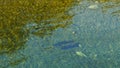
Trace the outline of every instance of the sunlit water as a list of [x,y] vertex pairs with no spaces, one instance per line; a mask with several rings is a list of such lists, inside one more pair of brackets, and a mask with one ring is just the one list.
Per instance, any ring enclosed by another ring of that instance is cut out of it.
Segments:
[[[59,28],[53,31],[52,35],[43,37],[42,38],[31,34],[29,38],[28,37],[28,42],[26,42],[26,48],[23,50],[18,51],[26,57],[26,59],[24,62],[17,64],[19,65],[11,66],[7,65],[7,62],[3,64],[6,64],[6,67],[11,68],[119,68],[120,66],[120,23],[120,19],[119,15],[120,13],[112,14],[114,12],[120,9],[119,7],[114,7],[103,11],[104,6],[105,4],[100,3],[99,2],[95,2],[83,1],[78,5],[74,7],[70,11],[69,13],[72,14],[72,13],[75,14],[72,20],[73,23],[65,28]],[[112,3],[106,3],[106,4],[107,5]],[[23,56],[19,56],[17,57],[21,57]],[[4,58],[6,57],[3,58],[6,60],[8,60]]]

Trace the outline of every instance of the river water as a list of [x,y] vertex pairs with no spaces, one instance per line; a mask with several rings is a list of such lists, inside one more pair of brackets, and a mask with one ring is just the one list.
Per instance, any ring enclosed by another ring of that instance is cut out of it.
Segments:
[[[30,34],[30,36],[28,39],[28,40],[25,45],[25,49],[23,50],[19,50],[18,52],[22,54],[16,57],[13,56],[12,58],[21,58],[22,56],[22,59],[18,60],[15,62],[11,63],[11,65],[7,65],[7,62],[6,62],[2,65],[3,67],[6,66],[5,68],[51,68],[119,68],[120,66],[120,20],[120,1],[107,1],[105,2],[101,0],[102,1],[93,1],[86,0],[82,1],[71,9],[68,13],[70,14],[74,14],[74,16],[72,18],[72,23],[67,26],[64,28],[58,28],[52,31],[52,34],[47,36],[41,37]],[[6,60],[6,56],[2,59]],[[12,54],[15,55],[17,54]],[[24,59],[23,57],[24,55]]]

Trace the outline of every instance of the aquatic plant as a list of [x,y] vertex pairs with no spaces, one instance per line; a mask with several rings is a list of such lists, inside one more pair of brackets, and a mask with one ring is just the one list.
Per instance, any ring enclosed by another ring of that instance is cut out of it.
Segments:
[[120,13],[120,9],[115,10],[117,9],[114,8],[120,7],[120,0],[106,0],[106,4],[103,5],[102,9],[104,13],[105,13],[111,9],[116,9],[110,13],[113,15],[119,15]]
[[[89,1],[96,2],[102,4],[101,8],[102,6],[102,12],[105,13],[111,9],[118,8],[116,7],[120,7],[120,0],[87,0]],[[116,9],[118,10],[114,10],[113,12],[110,13],[113,15],[119,15],[120,13],[120,9]]]
[[38,31],[34,32],[33,33],[33,34],[41,36],[45,36],[44,35],[49,33],[59,27],[64,27],[69,24],[71,24],[66,20],[70,20],[72,17],[72,15],[69,15],[67,12],[69,9],[75,2],[74,0],[11,0],[0,0],[0,54],[7,53],[11,53],[19,49],[24,45],[27,40],[27,38],[29,35],[29,33],[30,29],[23,29],[25,25],[31,23],[29,22],[33,22],[37,24],[38,25],[34,27],[31,29],[35,29]]
[[[37,36],[42,37],[44,37],[45,35],[49,35],[53,32],[52,31],[60,27],[64,28],[65,27],[70,24],[71,24],[71,21],[72,15],[68,14],[68,12],[67,12],[70,8],[71,7],[75,4],[77,0],[0,0],[0,55],[6,54],[9,55],[8,60],[10,57],[14,57],[11,55],[21,49],[24,49],[25,44],[27,41],[30,33]],[[24,59],[18,58],[20,59],[11,59],[13,60],[8,62],[10,63],[7,65],[16,65],[23,61]],[[35,23],[36,25],[29,28],[26,28],[25,26],[30,24],[31,23]],[[29,31],[34,30],[36,30],[32,32],[32,33]],[[6,61],[4,62],[7,62],[7,58]],[[25,56],[21,57],[23,58]]]

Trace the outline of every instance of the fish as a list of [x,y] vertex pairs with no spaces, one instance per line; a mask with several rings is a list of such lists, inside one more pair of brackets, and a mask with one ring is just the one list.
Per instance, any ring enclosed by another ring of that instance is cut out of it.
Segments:
[[54,43],[54,47],[57,47],[61,49],[62,50],[66,50],[74,48],[79,47],[79,43],[75,42],[71,40],[72,41],[65,41],[59,42],[55,44]]
[[73,43],[75,44],[71,44],[61,47],[62,50],[66,50],[74,48],[79,47],[79,43]]
[[64,46],[62,45],[73,43],[75,41],[61,41],[63,42],[59,42],[55,44],[53,45],[55,46]]

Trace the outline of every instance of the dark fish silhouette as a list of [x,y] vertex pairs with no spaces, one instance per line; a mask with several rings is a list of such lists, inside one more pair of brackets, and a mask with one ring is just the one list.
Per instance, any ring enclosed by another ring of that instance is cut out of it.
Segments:
[[77,47],[79,47],[79,43],[73,43],[75,44],[71,44],[61,47],[62,50],[65,50]]
[[74,41],[61,41],[63,42],[59,42],[55,44],[53,45],[55,46],[61,46],[67,44],[74,43]]
[[63,42],[59,42],[53,45],[56,47],[58,47],[63,50],[71,49],[77,47],[79,47],[79,43],[77,43],[73,41],[61,41]]

